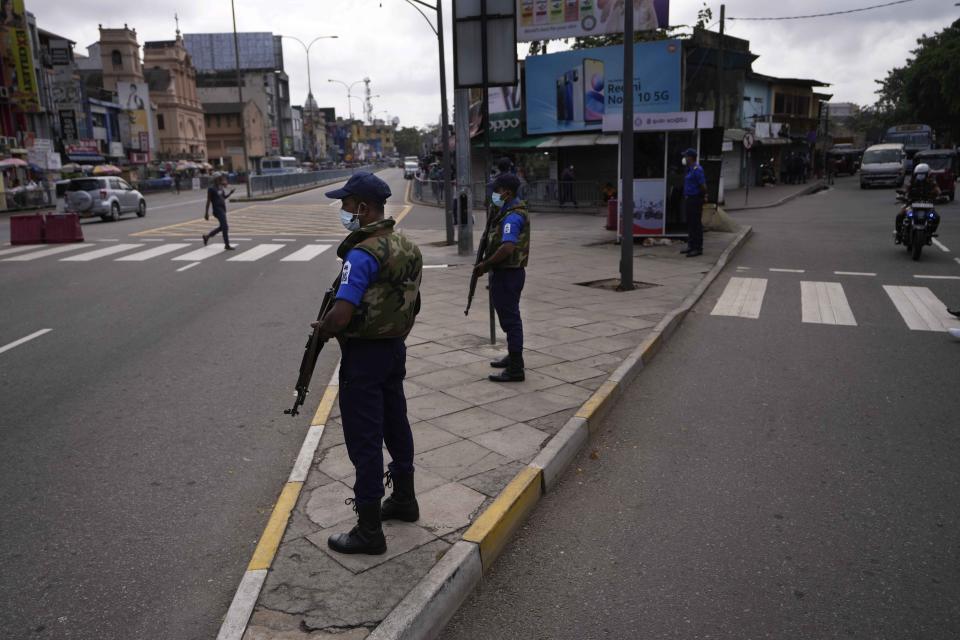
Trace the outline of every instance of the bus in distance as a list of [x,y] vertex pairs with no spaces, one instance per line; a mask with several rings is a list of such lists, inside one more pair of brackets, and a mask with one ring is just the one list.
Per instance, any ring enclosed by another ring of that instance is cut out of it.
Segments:
[[934,133],[932,129],[929,125],[919,124],[906,124],[890,127],[885,133],[883,143],[900,143],[904,145],[904,150],[908,157],[912,157],[917,151],[925,150],[933,148],[934,140]]

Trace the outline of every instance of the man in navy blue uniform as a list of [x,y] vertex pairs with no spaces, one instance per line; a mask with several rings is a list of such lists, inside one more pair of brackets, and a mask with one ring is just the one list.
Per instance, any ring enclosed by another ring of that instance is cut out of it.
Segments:
[[[334,306],[319,324],[323,338],[337,337],[341,348],[339,399],[346,447],[356,472],[353,501],[359,522],[350,532],[330,536],[328,546],[339,553],[383,554],[387,548],[380,521],[394,519],[415,522],[420,516],[414,489],[414,446],[403,387],[406,354],[405,339],[412,328],[420,306],[419,290],[422,271],[422,256],[416,244],[394,230],[395,220],[384,217],[384,206],[391,193],[387,184],[369,172],[356,172],[342,188],[326,193],[327,198],[342,199],[341,222],[350,233],[337,250],[344,263]],[[391,457],[386,486],[393,486],[392,495],[380,505],[384,493],[382,448],[385,444]]]
[[525,268],[528,264],[530,241],[530,221],[526,206],[518,197],[521,182],[514,174],[502,173],[493,181],[492,207],[488,215],[493,215],[489,229],[487,241],[486,259],[474,267],[478,277],[492,270],[491,287],[491,297],[502,329],[507,335],[508,353],[506,357],[491,363],[491,367],[503,369],[502,373],[489,375],[489,380],[496,382],[519,382],[525,379],[523,355],[523,328],[519,305],[525,281]]
[[701,256],[703,252],[703,241],[702,208],[706,199],[707,189],[704,171],[697,161],[697,151],[691,148],[683,151],[683,159],[687,170],[684,180],[684,209],[686,220],[688,236],[688,246],[680,253],[685,253],[689,257]]

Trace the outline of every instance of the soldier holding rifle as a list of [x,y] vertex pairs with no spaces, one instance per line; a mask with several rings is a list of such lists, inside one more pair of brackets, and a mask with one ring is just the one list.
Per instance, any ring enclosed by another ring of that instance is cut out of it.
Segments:
[[[335,551],[350,554],[383,554],[387,546],[380,521],[394,519],[415,522],[420,516],[414,489],[414,445],[403,388],[406,354],[405,339],[412,328],[420,306],[419,290],[422,270],[422,256],[416,244],[394,230],[395,220],[384,217],[384,206],[391,193],[387,183],[369,172],[356,172],[342,188],[324,194],[329,198],[342,200],[341,221],[350,234],[338,248],[338,256],[345,262],[332,309],[315,325],[322,339],[337,337],[342,351],[339,384],[339,399],[346,447],[356,472],[353,503],[359,523],[348,532],[330,536],[328,546]],[[384,443],[392,459],[386,477],[393,494],[380,505],[384,495],[382,447]]]

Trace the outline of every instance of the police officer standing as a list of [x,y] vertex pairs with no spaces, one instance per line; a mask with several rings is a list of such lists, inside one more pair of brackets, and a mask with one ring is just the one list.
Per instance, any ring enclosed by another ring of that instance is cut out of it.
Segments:
[[519,304],[525,281],[525,268],[528,262],[530,239],[530,221],[526,206],[518,197],[521,182],[514,174],[502,173],[494,180],[492,200],[497,210],[492,207],[491,211],[494,215],[489,226],[486,259],[474,267],[477,277],[492,270],[491,287],[492,301],[502,329],[507,334],[508,352],[507,356],[490,364],[493,368],[505,369],[499,374],[490,374],[489,379],[495,382],[519,382],[525,379],[523,355],[523,330]]
[[690,148],[683,152],[683,161],[686,168],[686,174],[684,180],[684,209],[686,220],[688,236],[687,248],[682,251],[688,257],[700,256],[703,252],[703,239],[702,208],[706,199],[707,189],[705,177],[702,167],[697,163],[697,151]]
[[[380,521],[392,519],[414,522],[420,517],[414,490],[414,445],[403,388],[406,354],[405,339],[412,328],[420,306],[419,290],[422,271],[422,255],[416,244],[394,230],[395,220],[384,217],[384,205],[392,193],[386,183],[369,172],[356,172],[342,188],[324,194],[329,198],[342,200],[341,221],[350,233],[337,250],[344,263],[334,306],[321,322],[322,338],[337,337],[341,348],[339,399],[346,447],[356,473],[353,502],[359,522],[351,531],[330,536],[328,546],[335,551],[350,554],[383,554],[387,546]],[[392,495],[384,501],[382,445],[386,446],[392,459],[386,477],[388,486],[393,486]]]

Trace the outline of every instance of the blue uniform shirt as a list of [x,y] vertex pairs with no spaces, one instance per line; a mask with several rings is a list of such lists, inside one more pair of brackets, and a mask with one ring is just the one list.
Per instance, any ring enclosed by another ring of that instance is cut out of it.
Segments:
[[[522,216],[516,213],[510,212],[502,222],[501,233],[503,242],[510,242],[515,244],[519,242],[519,237],[524,225],[524,220]],[[515,200],[505,204],[504,207],[512,206],[516,199]]]
[[377,277],[379,270],[379,264],[368,252],[352,248],[347,254],[342,273],[341,282],[336,295],[336,300],[346,300],[355,306],[359,305],[368,287]]
[[706,185],[705,176],[702,168],[698,163],[687,168],[687,172],[684,179],[684,196],[690,197],[695,196],[699,196],[702,194],[701,185]]

